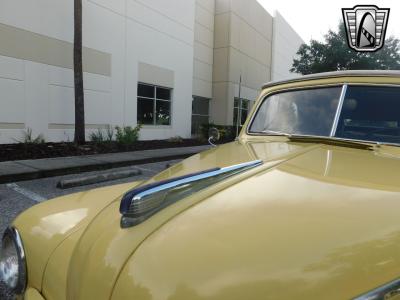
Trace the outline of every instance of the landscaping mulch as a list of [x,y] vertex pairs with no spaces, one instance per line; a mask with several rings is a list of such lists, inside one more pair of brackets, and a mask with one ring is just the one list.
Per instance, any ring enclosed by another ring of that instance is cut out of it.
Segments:
[[169,148],[198,146],[207,144],[207,142],[194,139],[184,139],[180,141],[162,140],[142,141],[138,141],[131,145],[122,145],[115,142],[100,143],[100,144],[89,142],[83,145],[77,145],[73,143],[56,143],[28,144],[21,143],[15,144],[0,144],[0,161],[6,161],[32,159],[48,158],[86,155],[112,153],[136,151]]

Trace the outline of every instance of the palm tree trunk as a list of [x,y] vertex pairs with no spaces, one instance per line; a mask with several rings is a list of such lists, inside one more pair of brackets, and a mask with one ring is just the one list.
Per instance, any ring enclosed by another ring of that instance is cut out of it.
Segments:
[[74,72],[75,94],[75,132],[74,139],[75,143],[80,144],[85,143],[85,125],[84,102],[83,73],[82,58],[82,0],[74,0],[74,67]]

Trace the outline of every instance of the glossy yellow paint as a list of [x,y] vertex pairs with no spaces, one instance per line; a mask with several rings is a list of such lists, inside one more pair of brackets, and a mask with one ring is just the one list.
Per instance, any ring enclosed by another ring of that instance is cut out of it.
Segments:
[[[124,269],[114,291],[114,299],[132,298],[136,295],[141,295],[140,299],[348,299],[400,276],[400,226],[397,215],[400,208],[398,173],[400,161],[377,156],[373,152],[322,146],[279,164],[227,188],[179,215],[149,237],[133,255]],[[369,172],[369,163],[374,167],[375,175]],[[392,177],[385,181],[382,177]],[[346,165],[345,161],[353,161]]]
[[15,220],[13,224],[20,232],[23,241],[27,259],[29,286],[41,291],[43,278],[48,261],[55,249],[67,238],[76,231],[87,226],[91,219],[93,218],[113,201],[117,201],[124,191],[133,187],[139,183],[132,183],[108,188],[104,188],[75,194],[45,202],[35,206],[23,213]]
[[[290,142],[284,137],[250,136],[243,130],[238,141],[218,147],[192,157],[152,178],[152,182],[214,167],[222,167],[257,159],[264,160],[263,165],[219,183],[174,204],[138,226],[126,229],[120,227],[119,201],[122,194],[139,183],[134,183],[91,191],[44,203],[22,214],[15,222],[15,226],[20,230],[27,253],[30,287],[36,288],[47,300],[120,299],[272,299],[276,300],[289,299],[349,299],[392,280],[400,277],[400,224],[398,216],[400,209],[400,150],[396,147],[385,146],[371,150],[360,150],[332,145]],[[376,77],[343,77],[285,84],[265,89],[260,98],[274,91],[307,86],[347,83],[400,84],[400,78]]]
[[28,288],[24,296],[24,300],[45,300],[40,294],[38,291],[32,288]]

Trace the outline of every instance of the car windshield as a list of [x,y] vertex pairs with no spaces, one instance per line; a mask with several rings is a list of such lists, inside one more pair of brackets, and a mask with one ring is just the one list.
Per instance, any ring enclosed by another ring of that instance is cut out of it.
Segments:
[[[249,132],[253,133],[277,135],[281,134],[332,137],[372,142],[391,143],[400,143],[400,90],[396,87],[370,86],[348,86],[344,88],[337,86],[333,87],[306,89],[282,92],[268,96],[259,107],[249,128]],[[343,98],[340,102],[343,91]]]

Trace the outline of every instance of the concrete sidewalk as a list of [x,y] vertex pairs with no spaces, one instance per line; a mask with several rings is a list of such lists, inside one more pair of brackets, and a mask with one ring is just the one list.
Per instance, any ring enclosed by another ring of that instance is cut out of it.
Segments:
[[149,150],[130,152],[103,154],[83,156],[66,157],[42,159],[14,161],[0,162],[0,184],[28,180],[84,172],[114,168],[132,165],[169,160],[188,157],[195,154],[210,148],[209,144],[202,146]]

